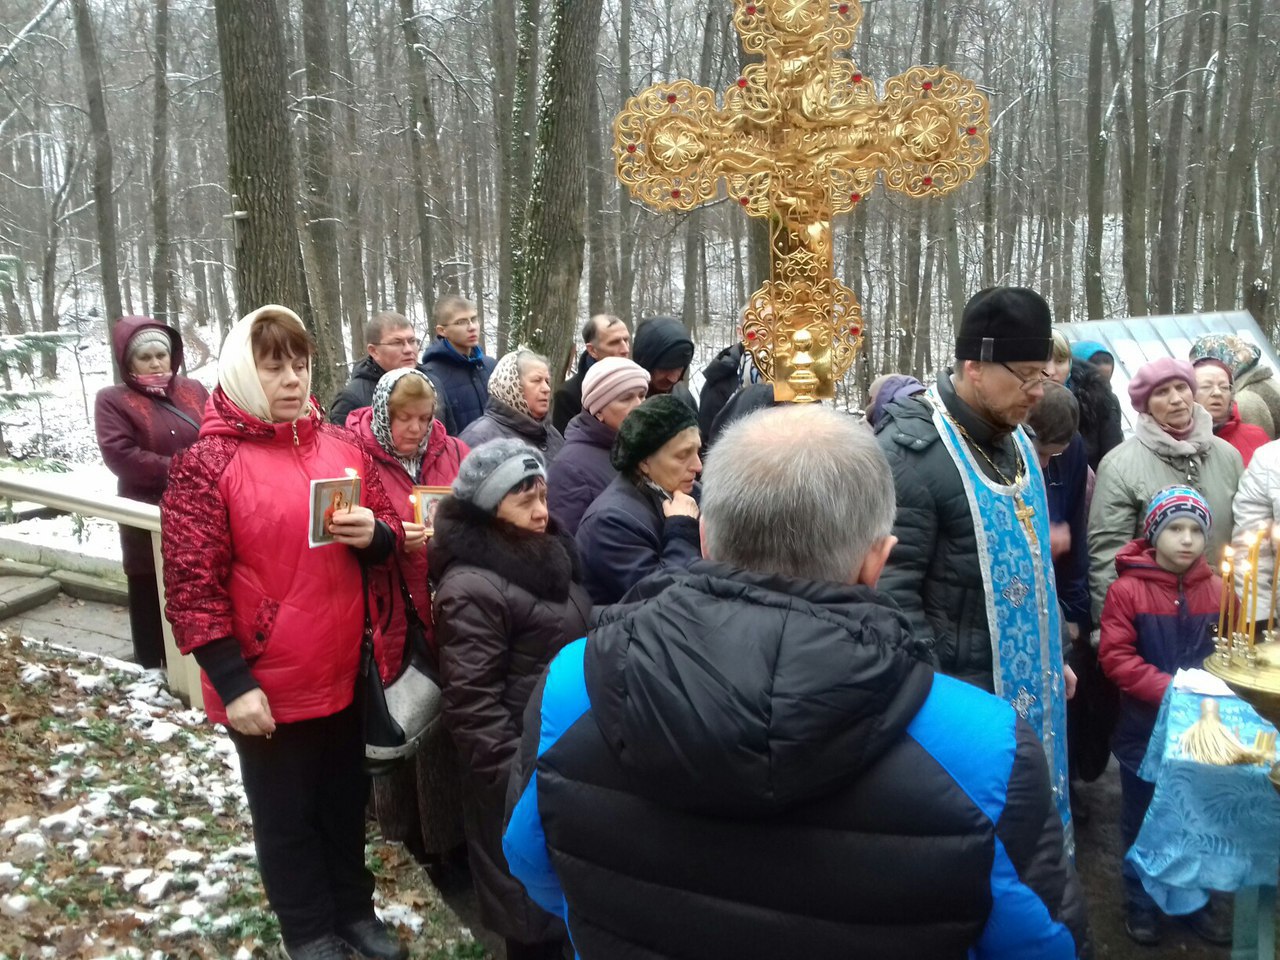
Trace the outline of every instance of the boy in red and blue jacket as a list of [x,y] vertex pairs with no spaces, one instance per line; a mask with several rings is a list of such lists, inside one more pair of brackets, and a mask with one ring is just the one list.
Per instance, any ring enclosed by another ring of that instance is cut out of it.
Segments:
[[[1190,487],[1172,486],[1155,493],[1147,507],[1143,538],[1132,541],[1116,555],[1118,578],[1109,588],[1101,615],[1099,660],[1104,671],[1121,692],[1121,712],[1111,747],[1120,765],[1122,800],[1120,830],[1124,849],[1133,845],[1155,789],[1138,775],[1166,691],[1177,669],[1199,667],[1214,650],[1213,636],[1220,607],[1222,580],[1212,572],[1203,555],[1212,519],[1205,497]],[[1123,869],[1127,916],[1126,931],[1135,942],[1151,945],[1159,941],[1159,909],[1143,887],[1133,867],[1125,860]],[[1210,905],[1186,919],[1195,933],[1212,943],[1230,943],[1229,929]]]

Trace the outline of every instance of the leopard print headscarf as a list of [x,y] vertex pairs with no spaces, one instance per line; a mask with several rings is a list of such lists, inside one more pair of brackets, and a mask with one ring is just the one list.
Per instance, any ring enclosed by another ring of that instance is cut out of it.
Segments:
[[533,419],[531,408],[525,398],[519,368],[519,358],[522,351],[511,351],[499,359],[491,374],[489,382],[489,395],[516,411]]

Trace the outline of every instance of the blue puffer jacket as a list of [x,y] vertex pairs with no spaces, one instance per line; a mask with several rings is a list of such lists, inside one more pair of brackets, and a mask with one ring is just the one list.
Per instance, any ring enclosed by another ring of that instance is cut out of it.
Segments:
[[[701,557],[698,520],[685,516],[664,517],[658,495],[640,487],[627,477],[620,475],[598,496],[585,513],[577,530],[576,539],[584,571],[584,583],[596,606],[617,603],[634,586],[646,577],[660,570],[682,570]],[[700,492],[696,487],[693,496],[698,499]]]
[[610,455],[616,431],[583,410],[570,420],[565,433],[564,444],[548,472],[548,506],[552,517],[565,534],[575,535],[582,518],[592,503],[618,475],[611,462]]
[[1099,660],[1106,674],[1121,692],[1121,713],[1111,747],[1119,762],[1135,774],[1142,761],[1165,693],[1174,673],[1181,668],[1200,667],[1213,650],[1213,639],[1220,607],[1222,583],[1202,557],[1180,577],[1157,566],[1153,549],[1144,538],[1125,545],[1115,559],[1118,577],[1108,590],[1101,617]]
[[453,421],[449,427],[451,435],[459,435],[472,422],[484,414],[488,400],[488,381],[496,362],[494,358],[484,355],[477,346],[472,357],[463,357],[445,338],[439,338],[424,352],[420,369],[442,389],[444,402]]
[[509,819],[502,847],[512,873],[543,908],[566,919],[577,955],[584,959],[857,957],[885,960],[1070,960],[1087,942],[1083,897],[1064,849],[1043,750],[1029,726],[998,698],[933,672],[897,606],[871,588],[795,580],[699,561],[687,572],[658,575],[642,586],[647,599],[603,611],[600,625],[559,653],[529,703],[521,748],[508,789]]

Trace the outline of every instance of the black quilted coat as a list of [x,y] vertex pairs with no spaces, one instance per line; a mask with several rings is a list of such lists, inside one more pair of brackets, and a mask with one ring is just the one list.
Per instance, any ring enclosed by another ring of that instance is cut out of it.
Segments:
[[[880,589],[894,598],[910,619],[913,635],[931,645],[941,671],[988,690],[993,690],[991,638],[985,604],[985,593],[972,518],[962,479],[932,421],[932,407],[924,397],[912,397],[889,404],[875,431],[893,471],[898,507],[893,534],[899,538],[880,582]],[[999,434],[955,394],[948,372],[939,378],[939,389],[950,413],[1008,476],[1015,475],[1019,463],[1011,434]]]

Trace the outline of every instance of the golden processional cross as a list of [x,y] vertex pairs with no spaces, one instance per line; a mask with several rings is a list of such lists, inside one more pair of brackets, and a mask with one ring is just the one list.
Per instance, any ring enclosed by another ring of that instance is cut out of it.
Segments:
[[849,211],[868,195],[881,172],[887,187],[913,197],[940,196],[969,180],[989,156],[987,100],[971,82],[944,68],[915,67],[885,82],[883,99],[851,60],[834,54],[851,46],[862,15],[859,0],[734,0],[734,24],[748,53],[763,54],[763,62],[749,65],[717,106],[715,92],[685,80],[655,85],[631,98],[614,122],[617,175],[634,197],[660,210],[690,210],[715,198],[723,178],[729,194],[752,216],[769,218],[771,277],[752,297],[744,311],[741,335],[763,376],[774,383],[777,400],[806,402],[834,396],[835,385],[853,362],[861,342],[862,312],[851,290],[833,276],[831,216]]

